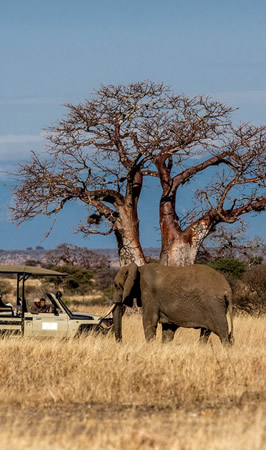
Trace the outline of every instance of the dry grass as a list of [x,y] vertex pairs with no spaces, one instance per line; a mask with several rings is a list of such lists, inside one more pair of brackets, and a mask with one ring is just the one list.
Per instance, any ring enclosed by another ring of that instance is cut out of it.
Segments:
[[47,449],[76,449],[80,448],[105,449],[121,448],[132,449],[202,449],[208,447],[212,449],[262,449],[266,439],[265,420],[266,389],[265,384],[266,363],[265,332],[265,318],[235,318],[235,329],[236,343],[232,349],[223,348],[215,335],[207,346],[200,346],[198,342],[199,332],[194,330],[180,330],[176,335],[174,342],[163,346],[160,342],[160,335],[153,344],[145,344],[140,316],[125,316],[124,325],[124,341],[122,345],[114,344],[114,337],[92,337],[63,341],[38,341],[16,337],[0,340],[0,440],[2,449]]

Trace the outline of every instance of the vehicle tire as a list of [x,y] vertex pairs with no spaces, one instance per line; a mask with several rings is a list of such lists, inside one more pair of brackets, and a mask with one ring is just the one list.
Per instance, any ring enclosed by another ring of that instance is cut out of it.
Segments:
[[90,325],[80,325],[80,326],[75,336],[76,337],[87,336],[92,333],[94,327]]

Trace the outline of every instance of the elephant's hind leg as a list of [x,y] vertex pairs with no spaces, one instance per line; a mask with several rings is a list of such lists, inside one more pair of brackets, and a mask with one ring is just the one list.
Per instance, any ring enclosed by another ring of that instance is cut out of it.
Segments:
[[162,343],[165,343],[173,341],[175,333],[176,329],[177,331],[178,326],[174,324],[167,324],[163,323],[162,326]]
[[228,325],[227,320],[225,315],[224,317],[220,318],[219,327],[218,325],[216,331],[214,331],[219,337],[222,344],[225,345],[230,344],[230,337],[228,331]]
[[158,315],[155,314],[150,317],[146,317],[144,313],[143,315],[143,324],[145,337],[146,341],[150,341],[156,338],[156,334],[157,326],[159,318]]
[[234,339],[231,338],[230,334],[226,333],[228,334],[223,334],[219,336],[222,344],[226,346],[230,346],[234,344]]
[[206,344],[208,341],[209,337],[211,333],[211,331],[205,328],[201,328],[200,335],[200,337],[199,342],[202,343]]

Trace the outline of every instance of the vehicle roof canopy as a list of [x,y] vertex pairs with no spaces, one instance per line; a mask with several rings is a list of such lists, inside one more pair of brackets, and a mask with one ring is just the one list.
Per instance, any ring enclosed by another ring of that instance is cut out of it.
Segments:
[[60,272],[40,267],[36,267],[23,265],[0,265],[0,273],[19,274],[25,274],[35,276],[65,276],[68,274]]

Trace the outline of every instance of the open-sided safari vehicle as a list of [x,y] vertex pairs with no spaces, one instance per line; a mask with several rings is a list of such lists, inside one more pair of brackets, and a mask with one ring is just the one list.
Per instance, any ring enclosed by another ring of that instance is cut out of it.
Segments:
[[[104,316],[95,315],[84,313],[75,313],[70,311],[63,301],[60,294],[47,293],[45,297],[46,301],[45,312],[40,312],[44,310],[42,309],[32,312],[25,297],[25,282],[30,277],[61,276],[67,275],[56,271],[38,267],[34,267],[15,265],[0,265],[0,274],[17,274],[17,290],[16,309],[0,300],[0,335],[11,334],[17,334],[26,336],[41,337],[50,337],[57,336],[63,338],[74,337],[90,331],[105,333],[112,329],[113,325],[113,318],[106,318],[108,313]],[[20,290],[22,294],[20,298]]]

